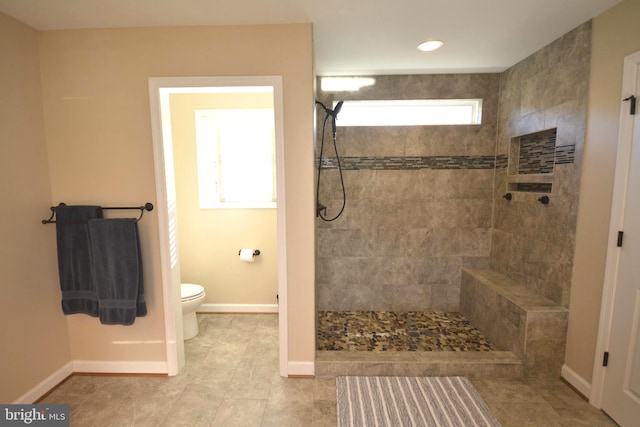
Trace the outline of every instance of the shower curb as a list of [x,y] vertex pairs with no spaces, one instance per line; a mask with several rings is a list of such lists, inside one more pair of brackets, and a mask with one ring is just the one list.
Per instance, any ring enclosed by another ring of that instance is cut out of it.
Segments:
[[319,377],[329,377],[347,375],[399,376],[465,376],[469,378],[522,378],[524,373],[523,361],[508,351],[468,352],[449,352],[445,351],[429,352],[383,352],[351,351],[318,351],[316,355],[315,368],[315,375]]

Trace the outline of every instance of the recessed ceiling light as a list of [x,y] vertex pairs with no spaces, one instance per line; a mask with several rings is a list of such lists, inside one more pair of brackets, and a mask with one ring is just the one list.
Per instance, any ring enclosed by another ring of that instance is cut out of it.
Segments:
[[439,48],[443,45],[443,42],[438,40],[429,40],[431,41],[426,41],[418,45],[418,49],[426,52],[435,50]]

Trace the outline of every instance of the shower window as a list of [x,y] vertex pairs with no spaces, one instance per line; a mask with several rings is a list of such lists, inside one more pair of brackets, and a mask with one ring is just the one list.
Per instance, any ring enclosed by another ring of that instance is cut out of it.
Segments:
[[422,99],[420,100],[371,100],[345,101],[337,121],[337,126],[412,126],[435,125],[475,125],[481,123],[482,109],[482,99]]
[[275,134],[273,109],[227,109],[195,110],[200,208],[276,208],[275,161]]

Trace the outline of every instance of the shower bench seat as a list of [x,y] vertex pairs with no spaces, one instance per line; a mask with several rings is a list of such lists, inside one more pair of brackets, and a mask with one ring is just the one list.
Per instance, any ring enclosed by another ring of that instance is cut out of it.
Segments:
[[568,310],[549,299],[536,293],[514,280],[493,270],[464,268],[462,272],[462,278],[460,302],[460,312],[501,350],[511,351],[523,361],[525,377],[556,377],[560,375],[565,353],[566,334],[568,319]]

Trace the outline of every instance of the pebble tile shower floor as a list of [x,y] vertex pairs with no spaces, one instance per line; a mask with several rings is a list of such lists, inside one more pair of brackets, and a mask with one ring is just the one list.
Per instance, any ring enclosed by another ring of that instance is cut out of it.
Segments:
[[458,352],[479,351],[493,351],[497,350],[493,344],[461,314],[456,312],[435,312],[431,313],[411,311],[321,311],[318,315],[317,349],[321,351],[454,351]]

